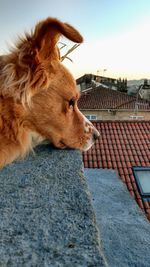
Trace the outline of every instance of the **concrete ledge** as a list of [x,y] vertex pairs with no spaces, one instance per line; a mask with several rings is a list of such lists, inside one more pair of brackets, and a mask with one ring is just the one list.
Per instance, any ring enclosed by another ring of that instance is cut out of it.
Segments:
[[36,156],[30,155],[24,162],[16,162],[5,168],[0,172],[0,266],[15,267],[75,267],[80,266],[95,267],[106,266],[101,250],[98,233],[95,221],[95,217],[86,183],[82,171],[82,162],[80,152],[71,150],[54,150],[48,146],[42,146],[36,149]]

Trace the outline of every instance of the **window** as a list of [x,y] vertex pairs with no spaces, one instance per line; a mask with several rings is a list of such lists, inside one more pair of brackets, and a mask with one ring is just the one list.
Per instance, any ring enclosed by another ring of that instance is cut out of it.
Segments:
[[97,120],[97,116],[95,115],[85,115],[85,117],[89,120]]
[[95,115],[91,115],[91,120],[96,120],[97,118],[97,116]]
[[130,118],[134,120],[139,120],[137,119],[142,120],[144,119],[144,116],[140,116],[132,115],[128,118]]
[[135,178],[137,186],[141,195],[143,199],[148,200],[150,200],[150,167],[133,167],[133,171]]

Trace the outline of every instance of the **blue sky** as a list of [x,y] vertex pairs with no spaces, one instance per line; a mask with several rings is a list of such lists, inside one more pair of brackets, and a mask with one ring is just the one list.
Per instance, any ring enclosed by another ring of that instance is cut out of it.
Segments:
[[0,34],[0,52],[1,54],[6,52],[9,43],[14,42],[17,36],[25,31],[30,31],[38,20],[51,16],[56,17],[73,25],[81,32],[84,37],[85,42],[74,52],[70,55],[74,63],[64,62],[71,70],[76,78],[83,74],[89,72],[103,74],[103,69],[107,69],[107,73],[105,75],[114,77],[141,78],[145,77],[150,78],[150,56],[149,52],[150,44],[150,0],[99,0],[92,1],[78,0],[74,1],[70,0],[57,0],[53,1],[49,0],[28,0],[24,1],[20,0],[0,0],[0,23],[1,27]]

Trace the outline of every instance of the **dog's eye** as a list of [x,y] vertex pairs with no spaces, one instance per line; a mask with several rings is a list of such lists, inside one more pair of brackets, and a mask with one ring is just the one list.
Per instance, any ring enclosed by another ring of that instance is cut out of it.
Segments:
[[75,103],[75,99],[72,98],[69,102],[69,107],[74,107]]

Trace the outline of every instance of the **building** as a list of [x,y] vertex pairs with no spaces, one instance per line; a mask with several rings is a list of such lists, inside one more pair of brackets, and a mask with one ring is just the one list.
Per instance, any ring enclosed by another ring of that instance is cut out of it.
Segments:
[[122,91],[123,92],[127,92],[127,80],[125,79],[120,79],[122,78],[116,79],[107,77],[91,74],[85,74],[76,80],[78,86],[81,92],[86,89],[90,88],[94,88],[98,85],[102,84],[102,85],[107,87],[105,88],[110,88],[114,90]]
[[114,90],[102,85],[100,85],[93,88],[91,88],[82,90],[81,96],[78,103],[79,108],[84,115],[89,119],[94,120],[149,120],[150,118],[150,102],[138,98],[138,99],[134,96],[130,96],[125,93]]
[[[100,138],[96,142],[91,149],[83,153],[83,160],[85,168],[100,168],[115,169],[123,182],[126,186],[132,196],[137,202],[140,207],[150,221],[150,122],[148,121],[98,121],[93,123],[94,125],[100,133]],[[142,193],[138,181],[135,176],[135,172],[136,168],[140,171],[141,178],[147,182],[142,186],[145,186],[146,194]]]
[[143,99],[150,100],[150,84],[148,84],[148,80],[146,78],[144,81],[144,84],[140,85],[138,92],[139,92],[139,96]]

